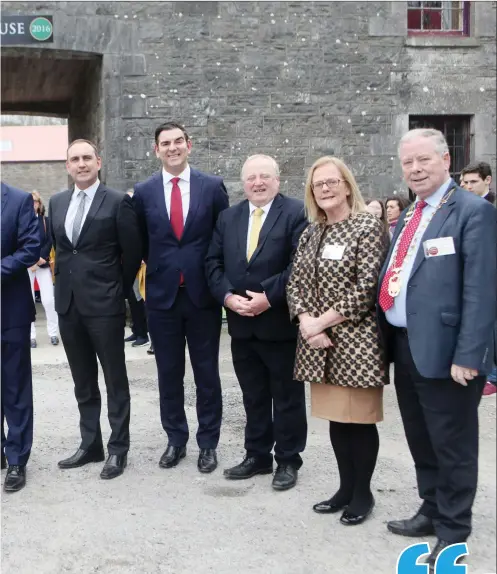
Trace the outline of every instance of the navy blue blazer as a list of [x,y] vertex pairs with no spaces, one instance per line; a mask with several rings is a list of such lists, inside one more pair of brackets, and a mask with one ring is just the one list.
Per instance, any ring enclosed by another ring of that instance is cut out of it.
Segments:
[[2,331],[31,324],[35,317],[35,308],[27,269],[38,262],[40,255],[40,236],[31,194],[6,185],[2,181],[1,186],[1,323]]
[[247,339],[254,337],[260,340],[279,341],[297,339],[297,326],[291,322],[286,297],[286,288],[289,278],[294,254],[297,248],[300,236],[308,224],[304,210],[304,205],[301,200],[278,194],[275,198],[266,217],[260,233],[257,248],[249,261],[247,261],[247,238],[250,213],[249,202],[245,200],[223,212],[218,220],[206,261],[206,266],[209,285],[212,293],[218,302],[223,305],[226,293],[230,292],[246,297],[246,291],[264,292],[271,306],[268,310],[255,317],[243,317],[227,309],[228,332],[232,337]]
[[[409,345],[416,368],[424,378],[449,378],[452,364],[475,369],[484,374],[490,372],[493,356],[492,343],[497,301],[497,226],[495,209],[489,202],[457,186],[450,199],[436,212],[420,241],[444,237],[453,237],[455,254],[426,258],[421,244],[417,253],[407,287],[406,309]],[[393,357],[391,329],[378,302],[378,317],[380,332],[389,357]],[[397,238],[404,225],[405,210],[402,214],[396,227],[389,252],[379,278],[380,287]]]
[[146,280],[146,304],[148,308],[167,310],[172,306],[176,298],[182,272],[187,293],[195,306],[202,308],[217,305],[208,288],[205,273],[205,259],[214,228],[219,214],[229,206],[229,199],[222,178],[191,169],[189,210],[181,239],[177,239],[172,228],[166,207],[162,171],[155,173],[147,180],[135,185],[133,200],[140,227],[144,250],[143,259],[147,263]]

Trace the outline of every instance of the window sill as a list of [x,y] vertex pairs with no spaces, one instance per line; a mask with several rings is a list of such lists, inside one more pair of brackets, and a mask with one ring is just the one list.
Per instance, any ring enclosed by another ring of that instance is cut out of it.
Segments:
[[426,35],[418,35],[408,36],[405,40],[404,45],[407,46],[419,48],[450,47],[470,48],[472,47],[477,48],[481,46],[479,38],[463,36],[441,35],[432,34]]

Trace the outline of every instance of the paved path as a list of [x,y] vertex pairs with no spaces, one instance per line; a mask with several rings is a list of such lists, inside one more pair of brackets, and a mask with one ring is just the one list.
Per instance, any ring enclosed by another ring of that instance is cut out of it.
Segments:
[[[386,421],[380,425],[381,450],[373,485],[377,505],[371,518],[359,528],[341,526],[337,516],[319,516],[312,511],[312,504],[331,495],[337,487],[338,475],[325,421],[309,418],[309,437],[297,488],[284,493],[271,490],[271,477],[261,476],[235,484],[222,478],[222,469],[242,460],[244,417],[240,393],[231,364],[227,332],[222,337],[221,367],[224,401],[224,419],[219,450],[220,467],[213,475],[200,475],[196,469],[194,388],[191,369],[187,370],[185,387],[188,418],[193,430],[186,459],[175,469],[161,470],[157,463],[167,443],[160,425],[154,359],[146,354],[146,349],[126,349],[132,397],[132,447],[125,475],[109,482],[99,479],[100,463],[69,471],[59,471],[56,461],[72,453],[79,441],[77,408],[73,394],[72,382],[62,346],[51,347],[41,320],[38,330],[38,348],[33,350],[35,409],[35,442],[28,469],[28,486],[18,494],[2,495],[2,571],[29,574],[95,573],[102,574],[249,574],[300,574],[339,573],[394,574],[398,554],[413,541],[388,534],[385,524],[388,519],[410,516],[418,505],[413,468],[406,444],[392,387],[386,388]],[[475,506],[474,534],[469,543],[471,574],[496,573],[496,401],[494,397],[481,401],[480,484]],[[109,431],[105,416],[101,419],[105,438]]]

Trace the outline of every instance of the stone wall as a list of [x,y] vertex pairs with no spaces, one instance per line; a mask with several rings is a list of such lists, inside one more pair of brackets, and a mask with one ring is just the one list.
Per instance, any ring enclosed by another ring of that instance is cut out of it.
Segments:
[[395,150],[399,137],[408,128],[409,114],[467,114],[472,116],[472,156],[488,160],[495,169],[496,95],[495,2],[471,2],[471,37],[411,38],[407,36],[407,2],[37,2],[3,2],[3,13],[54,14],[54,49],[103,53],[101,122],[104,162],[103,178],[110,186],[126,189],[159,167],[152,151],[154,127],[170,118],[184,122],[193,139],[192,165],[224,176],[233,199],[241,197],[239,170],[247,155],[257,152],[272,154],[280,163],[284,192],[301,197],[306,167],[323,154],[337,154],[349,164],[366,196],[384,196],[403,188]]
[[18,188],[29,192],[35,189],[40,193],[45,204],[47,207],[50,196],[57,192],[67,188],[68,184],[68,177],[64,161],[55,161],[53,162],[5,162],[1,164],[1,178],[3,182]]

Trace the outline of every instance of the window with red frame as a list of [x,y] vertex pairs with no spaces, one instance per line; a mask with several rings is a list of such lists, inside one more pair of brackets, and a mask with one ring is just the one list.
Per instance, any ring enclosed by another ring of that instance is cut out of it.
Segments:
[[443,1],[407,1],[407,8],[408,33],[413,35],[418,34],[436,34],[459,35],[469,35],[469,1]]

